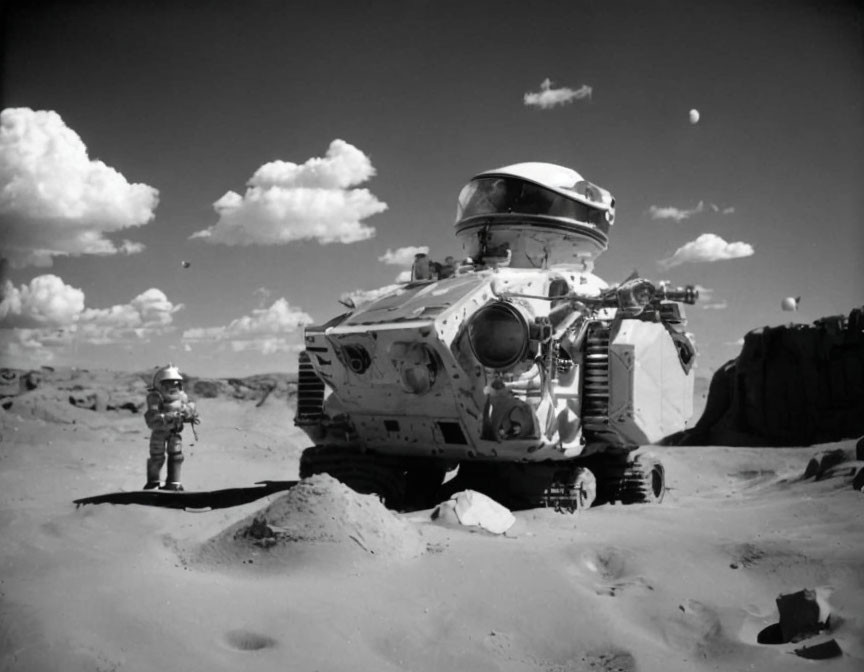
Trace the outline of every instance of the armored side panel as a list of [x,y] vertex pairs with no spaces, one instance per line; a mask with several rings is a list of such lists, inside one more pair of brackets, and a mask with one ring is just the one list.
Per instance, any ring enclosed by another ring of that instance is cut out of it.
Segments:
[[682,358],[668,327],[662,323],[625,318],[609,343],[609,360],[608,365],[610,389],[606,435],[625,445],[641,445],[653,443],[681,429],[692,414],[694,375]]

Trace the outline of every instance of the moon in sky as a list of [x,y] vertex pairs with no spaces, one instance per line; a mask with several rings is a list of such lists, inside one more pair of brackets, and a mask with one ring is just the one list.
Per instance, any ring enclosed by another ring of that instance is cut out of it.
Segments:
[[698,124],[699,122],[699,110],[690,110],[690,123],[693,124]]
[[797,311],[800,300],[801,297],[785,297],[781,302],[781,307],[783,311],[791,311],[789,312]]

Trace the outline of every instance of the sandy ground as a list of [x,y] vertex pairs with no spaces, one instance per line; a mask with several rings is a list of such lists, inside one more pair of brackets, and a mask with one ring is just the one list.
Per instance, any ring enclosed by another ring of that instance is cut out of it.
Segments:
[[[95,412],[49,402],[34,393],[0,416],[0,669],[17,671],[296,670],[300,671],[481,670],[531,671],[864,670],[864,495],[851,487],[853,461],[816,480],[802,478],[809,459],[825,447],[768,449],[712,447],[651,448],[665,462],[670,491],[660,505],[603,506],[570,516],[543,509],[516,513],[516,523],[504,536],[430,521],[430,511],[395,514],[327,477],[240,506],[197,512],[131,504],[74,506],[73,499],[143,486],[148,433],[140,416]],[[189,490],[249,487],[258,481],[296,479],[299,451],[309,443],[292,425],[293,411],[276,398],[258,408],[252,403],[207,398],[199,403],[203,420],[197,445],[187,438],[184,483]],[[816,586],[830,591],[831,632],[797,644],[759,644],[758,633],[778,622],[777,596]],[[841,645],[843,657],[820,661],[802,660],[792,650],[831,638]],[[854,440],[831,445],[854,459]]]

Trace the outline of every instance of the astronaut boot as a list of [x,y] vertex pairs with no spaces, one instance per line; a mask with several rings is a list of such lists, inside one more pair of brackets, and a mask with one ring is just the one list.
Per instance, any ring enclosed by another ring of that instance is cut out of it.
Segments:
[[181,466],[185,456],[181,453],[169,454],[168,459],[166,482],[162,489],[170,491],[183,491],[184,489],[180,482],[181,476]]
[[146,490],[158,488],[161,486],[160,480],[160,473],[165,460],[164,456],[160,457],[150,457],[147,461],[147,481],[142,489]]

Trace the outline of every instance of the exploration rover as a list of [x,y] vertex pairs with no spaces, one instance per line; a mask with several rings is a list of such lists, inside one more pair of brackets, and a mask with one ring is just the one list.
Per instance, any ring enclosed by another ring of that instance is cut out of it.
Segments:
[[316,443],[301,456],[300,477],[325,471],[358,491],[378,493],[391,508],[423,508],[434,505],[457,487],[477,489],[514,508],[548,505],[572,511],[599,501],[660,502],[666,489],[663,465],[637,449],[682,429],[692,412],[694,347],[684,329],[683,303],[693,304],[698,296],[693,287],[673,289],[635,277],[611,288],[593,273],[594,260],[606,250],[615,212],[613,195],[567,168],[547,163],[524,163],[478,174],[459,194],[455,229],[466,256],[450,278],[414,280],[386,296],[350,310],[323,325],[307,327],[300,361],[296,423]]

